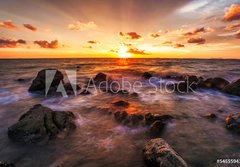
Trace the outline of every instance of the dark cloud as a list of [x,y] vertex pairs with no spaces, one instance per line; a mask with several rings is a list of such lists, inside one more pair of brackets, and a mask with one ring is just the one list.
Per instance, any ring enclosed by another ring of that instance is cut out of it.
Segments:
[[125,33],[121,32],[118,34],[125,39],[135,40],[143,38],[140,36],[142,35],[140,35],[135,32],[129,32]]
[[182,35],[185,36],[190,36],[197,35],[199,33],[205,33],[215,31],[211,28],[200,27],[202,28],[197,28],[190,32],[183,33]]
[[5,20],[7,21],[0,22],[0,27],[3,27],[9,29],[13,29],[14,30],[18,29],[18,27],[14,25],[12,21],[10,20]]
[[100,42],[91,40],[86,43],[93,44],[98,44]]
[[145,53],[145,50],[140,50],[136,48],[130,48],[126,51],[129,53],[134,54],[138,54],[145,55],[148,53]]
[[152,33],[148,35],[150,39],[151,38],[158,38],[162,35],[156,33]]
[[34,44],[36,44],[40,46],[41,48],[45,48],[54,49],[61,47],[59,44],[58,40],[54,40],[50,42],[49,42],[45,40],[40,40],[38,41],[34,41]]
[[24,27],[32,31],[37,31],[37,28],[30,24],[23,24]]
[[240,20],[240,4],[234,4],[230,6],[225,13],[224,18],[223,20],[226,21],[231,21]]
[[200,45],[200,44],[204,44],[206,41],[207,40],[201,37],[195,37],[197,38],[192,38],[188,39],[188,41],[186,42],[190,43],[194,43]]
[[177,43],[176,44],[172,46],[175,48],[181,48],[185,47],[183,44]]
[[224,30],[229,31],[234,30],[238,28],[240,28],[240,24],[236,24],[234,25],[226,26],[224,29]]
[[26,44],[26,41],[21,39],[17,40],[7,39],[0,39],[0,48],[15,48],[19,46],[19,44]]

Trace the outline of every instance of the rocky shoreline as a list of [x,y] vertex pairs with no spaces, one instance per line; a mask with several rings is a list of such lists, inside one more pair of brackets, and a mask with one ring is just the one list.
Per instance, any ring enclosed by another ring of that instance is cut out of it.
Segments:
[[[143,158],[148,166],[165,167],[186,167],[187,163],[182,158],[176,151],[172,149],[164,139],[160,138],[168,123],[175,119],[172,115],[163,115],[150,113],[144,114],[128,113],[126,108],[131,107],[131,103],[125,100],[113,101],[110,105],[112,107],[111,111],[107,111],[110,116],[111,114],[117,123],[130,127],[143,126],[148,127],[152,139],[146,142],[145,146],[143,146]],[[50,140],[56,139],[59,133],[66,133],[68,134],[77,128],[75,121],[75,117],[74,113],[67,111],[54,111],[49,108],[45,107],[40,104],[36,104],[24,114],[20,118],[18,122],[8,128],[8,137],[14,142],[19,143],[30,144],[45,143]],[[222,78],[209,78],[205,80],[201,77],[193,76],[169,76],[169,75],[162,78],[178,80],[180,84],[170,85],[170,88],[178,87],[181,93],[186,92],[189,82],[193,90],[200,89],[211,89],[221,91],[221,92],[233,95],[240,96],[240,79],[234,82],[230,83],[226,80]],[[58,85],[62,82],[64,87],[67,91],[68,96],[74,94],[71,83],[63,83],[64,75],[58,70],[56,70],[56,74],[50,84],[49,95],[56,95]],[[40,94],[44,94],[46,89],[45,76],[47,68],[40,71],[39,72],[29,88],[29,92]],[[240,114],[231,114],[226,117],[225,125],[227,129],[236,133],[240,133]],[[94,78],[94,82],[90,82],[90,84],[99,84],[102,82],[107,80],[107,75],[103,73],[99,73]],[[122,96],[122,95],[126,96],[138,97],[137,92],[131,93],[121,90],[115,94]],[[90,95],[91,93],[85,88],[81,88],[80,86],[76,85],[77,90],[80,91],[79,95]],[[146,72],[142,75],[142,79],[149,79],[153,77],[152,73]],[[209,119],[216,119],[218,115],[211,113],[205,117]],[[15,165],[2,162],[1,161],[0,166],[5,167],[12,167]],[[107,93],[116,93],[111,90],[101,89]]]

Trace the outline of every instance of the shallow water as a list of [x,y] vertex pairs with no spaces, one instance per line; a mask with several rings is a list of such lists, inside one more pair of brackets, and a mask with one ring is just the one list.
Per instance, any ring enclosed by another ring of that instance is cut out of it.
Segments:
[[[240,78],[240,60],[199,60],[157,59],[130,59],[126,61],[117,59],[61,59],[37,60],[0,60],[0,120],[0,154],[1,160],[13,162],[18,166],[25,167],[41,167],[46,166],[55,167],[59,166],[70,167],[85,166],[83,167],[106,166],[112,166],[116,167],[129,166],[145,166],[142,160],[142,149],[144,142],[150,138],[147,127],[140,126],[135,128],[123,126],[115,122],[113,116],[105,113],[111,105],[114,100],[123,99],[130,102],[130,106],[126,111],[136,113],[150,113],[170,114],[176,118],[170,123],[165,131],[161,136],[183,157],[190,166],[197,167],[215,167],[217,158],[234,158],[240,154],[240,137],[226,130],[224,121],[226,116],[231,113],[235,113],[240,111],[240,97],[227,95],[213,90],[199,90],[196,92],[188,94],[180,94],[161,92],[155,92],[149,83],[143,81],[143,86],[139,91],[139,97],[122,97],[93,90],[93,94],[89,96],[55,97],[49,98],[41,97],[28,93],[27,90],[38,71],[44,68],[57,68],[61,70],[74,70],[78,69],[77,75],[79,84],[83,87],[87,79],[102,71],[118,81],[123,75],[125,79],[131,83],[140,79],[143,72],[148,71],[159,77],[168,73],[175,74],[191,74],[205,77],[222,77],[230,81],[233,81]],[[77,117],[78,129],[66,137],[63,133],[55,140],[50,141],[48,144],[30,145],[21,145],[12,143],[7,136],[7,128],[16,122],[20,116],[35,104],[40,103],[55,110],[68,110],[74,112]],[[218,118],[214,121],[210,121],[202,116],[210,113],[215,113]],[[26,82],[16,82],[20,78],[26,79]]]

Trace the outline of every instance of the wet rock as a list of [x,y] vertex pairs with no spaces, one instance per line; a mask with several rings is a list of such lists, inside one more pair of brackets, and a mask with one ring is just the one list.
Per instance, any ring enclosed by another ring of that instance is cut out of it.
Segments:
[[216,77],[218,78],[209,78],[204,81],[200,82],[199,81],[198,87],[204,88],[208,88],[222,90],[230,83],[228,81],[222,78]]
[[169,115],[165,115],[155,114],[148,113],[146,114],[145,115],[145,121],[146,125],[150,125],[156,121],[165,121],[166,122],[171,120],[172,118],[173,120],[173,117]]
[[15,165],[11,163],[4,162],[0,161],[0,167],[15,167]]
[[23,78],[19,78],[18,80],[17,78],[17,82],[27,82],[28,80]]
[[157,139],[152,139],[147,142],[144,147],[143,152],[143,157],[146,163],[149,167],[187,167],[187,165],[185,161],[177,153],[161,138],[155,138]]
[[173,85],[169,85],[171,86],[169,88],[175,92],[181,93],[185,93],[194,92],[192,91],[196,90],[197,86],[197,84],[193,82],[192,83],[184,82],[180,82]]
[[123,123],[127,125],[134,126],[138,125],[143,121],[144,117],[143,115],[139,114],[129,114],[125,121]]
[[149,78],[153,77],[151,73],[147,72],[144,72],[142,76],[144,79],[151,79]]
[[[79,91],[81,89],[79,85],[74,85],[70,83],[66,83],[65,85],[64,83],[64,87],[67,94],[70,95],[77,93],[78,89]],[[75,88],[76,90],[73,89]],[[76,92],[75,92],[73,91],[77,91]]]
[[[59,70],[55,69],[44,69],[40,71],[39,71],[35,79],[33,80],[31,85],[29,89],[29,92],[43,92],[44,94],[45,90],[45,86],[49,81],[50,87],[50,89],[54,91],[58,90],[57,89],[57,87],[61,81],[63,81],[64,76],[63,75]],[[56,70],[56,73],[52,80],[50,80],[46,79],[46,71],[49,70]]]
[[138,93],[135,92],[131,94],[131,96],[136,97],[140,96],[138,94]]
[[[91,80],[89,81],[91,81],[90,84],[97,84],[97,85],[101,84],[105,82],[107,82],[107,75],[103,73],[99,73]],[[107,85],[103,85],[101,86],[105,86]]]
[[154,122],[150,127],[150,133],[153,134],[158,134],[162,132],[164,131],[162,130],[164,130],[166,126],[166,123],[167,122],[158,120]]
[[204,117],[209,119],[213,119],[212,120],[217,118],[216,114],[212,113],[205,115]]
[[128,113],[125,111],[119,111],[115,113],[114,112],[114,117],[117,122],[122,122],[126,120],[128,116]]
[[46,141],[50,139],[55,138],[60,131],[66,130],[68,131],[76,128],[76,126],[74,122],[75,117],[72,112],[68,112],[54,111],[48,108],[41,105],[42,104],[37,104],[26,113],[22,115],[17,123],[8,128],[8,137],[14,141],[24,143],[37,143],[42,141]]
[[172,75],[168,74],[170,75],[163,76],[163,79],[169,79],[179,81],[184,81],[185,80],[185,76],[181,75]]
[[231,83],[232,84],[227,85],[223,90],[224,92],[230,94],[240,96],[240,79],[236,81]]
[[186,76],[185,78],[185,82],[190,83],[198,83],[199,80],[197,76],[193,75],[189,76]]
[[226,128],[233,131],[237,133],[240,133],[240,114],[232,114],[234,115],[230,115],[226,117]]
[[114,106],[119,107],[128,107],[129,105],[129,103],[125,101],[121,100],[118,101],[113,103]]

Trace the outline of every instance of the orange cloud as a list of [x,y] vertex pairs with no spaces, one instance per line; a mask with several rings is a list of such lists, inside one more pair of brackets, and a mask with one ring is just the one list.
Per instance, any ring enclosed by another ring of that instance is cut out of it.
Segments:
[[94,48],[91,46],[83,46],[83,48],[90,49]]
[[183,44],[177,43],[176,44],[172,46],[175,48],[180,48],[185,47]]
[[36,31],[37,29],[37,28],[30,24],[23,24],[24,27],[32,31]]
[[240,5],[238,4],[234,4],[230,6],[231,7],[227,9],[225,13],[224,18],[223,20],[226,21],[231,21],[240,20]]
[[240,27],[240,24],[234,24],[236,25],[226,26],[224,29],[224,30],[229,31],[236,29]]
[[41,48],[45,48],[54,49],[61,47],[60,45],[59,47],[59,44],[58,40],[54,40],[50,42],[44,40],[40,40],[38,41],[34,41],[34,44],[36,44],[40,46]]
[[138,54],[145,55],[148,53],[145,53],[145,50],[140,50],[136,48],[130,48],[126,51],[129,53],[134,54]]
[[214,31],[214,29],[207,27],[209,28],[202,27],[201,28],[197,28],[190,32],[183,33],[182,35],[185,36],[190,36],[197,35],[199,33],[205,33]]
[[150,39],[151,38],[155,38],[153,39],[158,38],[160,37],[160,35],[156,33],[152,33],[148,35]]
[[188,41],[186,42],[190,43],[194,43],[200,45],[200,44],[204,44],[206,41],[207,40],[201,37],[195,37],[197,38],[192,38],[188,39]]
[[96,41],[90,40],[92,41],[88,41],[87,43],[92,44],[98,44],[100,42]]
[[0,22],[0,27],[4,27],[5,28],[14,30],[18,29],[18,27],[14,25],[12,21],[10,20],[5,20],[7,21]]
[[98,26],[93,22],[92,21],[87,23],[83,23],[78,21],[75,22],[68,25],[68,29],[74,31],[83,31],[89,29],[94,29]]
[[239,30],[236,35],[236,38],[240,39],[240,30]]
[[17,40],[7,39],[0,39],[0,48],[15,48],[19,46],[19,44],[26,44],[26,41],[21,39]]
[[119,36],[124,38],[125,39],[135,40],[143,38],[140,36],[142,35],[140,35],[135,32],[129,32],[125,33],[121,32],[120,31]]
[[168,45],[172,44],[172,41],[166,41],[161,44],[165,45]]

